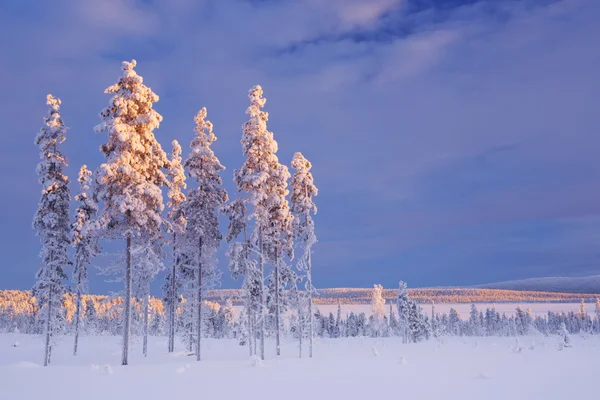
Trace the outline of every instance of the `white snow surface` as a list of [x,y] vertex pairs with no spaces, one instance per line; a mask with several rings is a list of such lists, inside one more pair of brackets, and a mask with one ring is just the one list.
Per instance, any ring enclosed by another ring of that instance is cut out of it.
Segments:
[[[199,362],[185,353],[179,342],[173,355],[166,352],[167,340],[163,337],[150,337],[148,358],[142,356],[141,343],[132,343],[130,366],[120,366],[120,339],[116,337],[81,337],[78,356],[72,356],[72,337],[64,337],[53,351],[52,365],[38,368],[43,358],[43,342],[40,336],[3,333],[0,337],[0,399],[116,400],[123,399],[280,399],[356,399],[397,397],[400,392],[405,399],[511,399],[543,399],[594,398],[597,390],[595,377],[600,356],[600,337],[573,336],[573,347],[558,350],[559,337],[532,336],[519,338],[521,352],[514,352],[516,338],[442,338],[414,344],[402,344],[399,338],[378,338],[318,339],[315,343],[315,358],[298,359],[296,341],[284,340],[281,358],[274,357],[274,342],[266,341],[266,360],[262,362],[249,358],[247,348],[239,346],[235,340],[205,340],[203,350],[204,360]],[[18,348],[11,345],[17,340],[22,344]]]

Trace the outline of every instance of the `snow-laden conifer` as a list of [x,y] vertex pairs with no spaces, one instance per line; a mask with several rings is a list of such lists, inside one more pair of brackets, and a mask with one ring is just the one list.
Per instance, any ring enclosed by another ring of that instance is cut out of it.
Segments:
[[[187,226],[185,234],[185,246],[188,254],[194,254],[193,264],[194,276],[197,280],[195,284],[196,292],[196,357],[198,361],[201,359],[202,315],[203,293],[209,288],[214,287],[218,279],[218,275],[215,266],[214,254],[218,248],[222,239],[222,235],[219,230],[219,212],[228,199],[228,195],[223,187],[220,172],[225,169],[210,147],[216,139],[211,121],[206,120],[207,113],[206,108],[202,108],[195,118],[196,125],[194,137],[190,145],[192,151],[184,163],[190,177],[197,183],[197,187],[189,191],[188,197],[183,206],[187,222]],[[188,261],[192,262],[191,256]]]
[[[246,201],[241,198],[237,198],[223,207],[223,213],[227,215],[229,220],[228,231],[226,237],[226,241],[230,244],[227,252],[227,256],[229,260],[229,267],[231,274],[234,279],[243,278],[242,286],[245,303],[245,319],[242,325],[246,330],[243,334],[247,339],[250,357],[256,353],[256,316],[259,314],[261,307],[260,277],[258,275],[257,263],[252,257],[252,246],[247,234],[247,212]],[[242,242],[231,242],[243,233]]]
[[110,239],[124,239],[126,243],[125,268],[122,275],[125,283],[123,323],[122,364],[127,365],[130,338],[132,285],[137,266],[132,264],[132,240],[136,240],[137,248],[149,252],[161,235],[163,199],[161,186],[168,184],[163,169],[169,167],[169,162],[165,153],[153,134],[153,130],[159,127],[163,117],[153,109],[153,104],[159,100],[158,96],[148,87],[143,84],[143,79],[134,70],[136,60],[130,62],[123,62],[122,74],[117,83],[107,88],[104,93],[113,94],[108,106],[99,114],[103,122],[95,127],[96,132],[104,132],[108,134],[108,141],[100,148],[108,160],[97,169],[96,176],[95,195],[98,200],[103,202],[103,208],[98,220],[98,226],[103,237]]
[[[280,164],[276,155],[278,148],[272,132],[267,130],[268,113],[262,110],[266,102],[262,88],[257,85],[249,90],[250,105],[246,112],[251,118],[243,125],[242,146],[242,151],[246,158],[245,162],[234,174],[234,179],[237,185],[238,191],[247,192],[249,201],[253,208],[249,216],[255,223],[251,238],[253,247],[258,255],[258,271],[256,280],[259,285],[260,300],[261,304],[258,317],[260,325],[260,357],[264,359],[265,320],[264,315],[264,264],[270,262],[275,266],[274,275],[275,288],[279,288],[280,281],[279,274],[280,263],[286,255],[291,256],[292,250],[290,232],[290,226],[292,218],[286,198],[289,173],[286,167]],[[276,309],[280,310],[279,299],[275,298]],[[279,353],[279,340],[275,341]],[[275,289],[276,297],[279,291]],[[276,312],[277,317],[281,314]]]
[[409,323],[410,301],[406,283],[400,280],[397,298],[398,322],[399,331],[401,336],[404,343],[407,343],[409,338]]
[[292,228],[294,239],[303,250],[302,254],[298,257],[298,268],[306,273],[306,277],[305,292],[307,297],[308,311],[307,310],[308,319],[309,357],[312,357],[313,351],[313,345],[314,327],[312,307],[312,298],[315,292],[312,282],[312,263],[311,261],[312,247],[317,241],[314,229],[314,221],[312,217],[318,211],[313,199],[319,192],[314,184],[312,173],[310,171],[312,165],[300,152],[295,153],[291,164],[292,168],[296,170],[292,178],[291,185],[291,210],[295,218],[292,223]]
[[179,248],[179,243],[186,228],[187,222],[183,209],[183,204],[187,198],[183,192],[186,188],[185,175],[181,156],[182,150],[178,141],[174,140],[172,143],[173,150],[171,156],[168,178],[170,184],[168,195],[169,200],[168,204],[169,210],[168,215],[168,219],[171,226],[172,236],[173,261],[171,270],[165,280],[165,296],[167,308],[168,320],[168,351],[173,353],[176,327],[176,314],[178,293],[178,289],[181,285],[178,281],[178,270],[181,260]]
[[78,180],[80,187],[79,193],[74,197],[79,203],[75,213],[75,219],[72,225],[72,244],[75,249],[73,279],[76,297],[75,320],[74,355],[77,355],[81,313],[83,309],[82,300],[82,294],[87,292],[88,276],[88,267],[93,259],[100,251],[97,239],[90,228],[90,224],[95,217],[98,209],[97,205],[90,193],[90,186],[92,173],[88,170],[86,165],[83,165],[79,171]]
[[374,336],[383,336],[383,319],[385,311],[385,300],[383,297],[383,286],[375,284],[371,296],[371,307],[374,323]]
[[36,170],[39,182],[42,186],[41,196],[33,222],[33,226],[42,244],[40,255],[42,259],[42,265],[36,275],[36,281],[33,292],[44,319],[45,341],[44,366],[48,365],[51,360],[52,336],[60,330],[64,323],[64,316],[61,309],[61,297],[65,291],[63,280],[67,278],[64,268],[70,264],[67,251],[71,242],[69,236],[70,229],[69,210],[70,193],[68,187],[69,182],[68,178],[63,172],[63,168],[67,166],[67,160],[58,147],[66,138],[67,130],[59,113],[61,101],[51,95],[47,95],[48,114],[44,119],[45,125],[40,130],[35,139],[35,144],[40,148],[40,160]]

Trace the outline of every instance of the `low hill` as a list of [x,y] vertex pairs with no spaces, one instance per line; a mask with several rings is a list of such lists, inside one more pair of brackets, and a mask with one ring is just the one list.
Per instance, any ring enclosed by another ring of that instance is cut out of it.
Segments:
[[558,292],[556,293],[577,293],[600,294],[600,275],[584,277],[549,277],[507,281],[495,283],[474,286],[477,288],[498,289],[506,290],[529,291]]

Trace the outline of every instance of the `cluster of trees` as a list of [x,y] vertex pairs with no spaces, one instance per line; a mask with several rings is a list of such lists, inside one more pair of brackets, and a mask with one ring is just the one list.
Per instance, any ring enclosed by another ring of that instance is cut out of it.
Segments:
[[[87,290],[88,266],[101,252],[100,240],[119,240],[125,243],[124,255],[103,272],[113,274],[124,282],[121,308],[115,311],[123,337],[122,364],[128,365],[130,333],[142,335],[144,356],[148,353],[147,338],[153,325],[150,300],[150,283],[165,266],[165,253],[172,254],[171,266],[164,285],[168,349],[173,352],[175,335],[180,332],[190,350],[194,348],[198,361],[201,357],[201,338],[205,336],[206,291],[218,285],[219,277],[214,256],[224,237],[230,244],[228,255],[232,276],[243,280],[245,327],[250,333],[249,352],[264,357],[264,340],[267,324],[274,326],[278,355],[284,312],[293,309],[300,316],[301,328],[308,325],[309,349],[312,356],[312,309],[311,248],[316,242],[313,217],[317,210],[312,199],[318,194],[310,171],[311,163],[296,152],[290,165],[296,170],[293,177],[276,155],[279,146],[267,127],[268,113],[263,110],[266,101],[261,86],[250,88],[249,120],[243,125],[241,143],[246,162],[233,173],[239,196],[231,201],[222,184],[221,174],[225,169],[211,148],[216,138],[204,107],[194,118],[196,126],[190,145],[191,152],[184,160],[179,142],[173,141],[170,157],[165,153],[153,133],[162,121],[162,116],[152,108],[159,98],[135,71],[136,61],[124,62],[119,80],[104,91],[112,96],[107,107],[100,112],[101,123],[95,127],[95,132],[107,134],[107,142],[100,148],[107,160],[92,173],[84,164],[78,174],[80,189],[74,198],[77,203],[74,219],[69,214],[71,198],[68,177],[63,173],[68,161],[60,149],[69,132],[60,115],[60,100],[48,94],[49,112],[35,141],[41,151],[37,171],[42,192],[33,225],[42,243],[42,261],[32,293],[38,304],[37,321],[45,333],[45,365],[50,363],[55,334],[65,331],[65,324],[73,325],[75,355],[82,318],[94,311],[84,312],[83,297]],[[66,319],[62,302],[69,291],[75,294],[75,314],[72,322]],[[219,230],[219,214],[228,215],[230,228],[225,236]],[[66,288],[67,269],[72,265],[73,269],[71,288]],[[167,188],[168,208],[165,213],[163,188]],[[74,246],[74,255],[70,258],[69,246]],[[294,250],[300,250],[300,256],[294,258]],[[304,291],[297,288],[304,281]]]
[[467,318],[463,318],[455,309],[451,308],[448,313],[436,313],[434,304],[432,303],[431,316],[426,315],[415,303],[408,303],[408,318],[401,317],[404,307],[398,307],[401,302],[400,297],[395,309],[389,301],[389,311],[384,315],[379,317],[374,313],[368,317],[363,313],[356,314],[352,312],[343,317],[340,304],[336,316],[332,313],[326,315],[319,312],[315,314],[317,336],[331,338],[364,336],[377,337],[399,336],[408,342],[416,342],[434,337],[447,336],[519,336],[537,333],[545,335],[557,335],[586,333],[591,334],[600,334],[600,300],[597,300],[594,315],[587,314],[583,300],[579,312],[557,313],[549,311],[545,316],[533,316],[530,310],[517,306],[513,315],[500,314],[492,307],[482,311],[478,310],[475,304],[471,304],[471,310]]
[[[460,288],[414,288],[409,290],[410,296],[420,304],[427,304],[432,302],[441,303],[483,303],[526,302],[579,302],[582,297],[588,302],[596,300],[598,294],[564,293],[510,290],[498,289]],[[319,296],[315,303],[334,305],[339,303],[346,304],[370,304],[372,290],[367,288],[329,288],[319,290]],[[395,289],[383,289],[383,297],[388,301],[393,301],[397,294]]]
[[[462,316],[452,307],[448,313],[437,313],[432,302],[430,315],[422,310],[406,289],[406,285],[401,282],[395,301],[384,301],[382,287],[377,284],[371,292],[371,314],[351,312],[343,316],[342,307],[339,303],[336,314],[323,314],[318,308],[314,313],[314,336],[326,338],[359,337],[400,337],[404,341],[410,343],[443,336],[516,336],[532,334],[558,335],[564,338],[565,345],[569,345],[569,334],[600,334],[600,300],[597,300],[594,315],[587,314],[583,300],[578,312],[559,313],[549,312],[544,316],[533,316],[530,310],[517,306],[512,315],[500,314],[493,306],[479,311],[474,303],[468,315]],[[236,316],[230,299],[221,304],[205,300],[202,310],[202,336],[206,338],[220,338],[238,339],[240,345],[251,346],[253,342],[260,339],[260,332],[249,328],[246,307]],[[122,308],[116,307],[122,300],[106,297],[99,301],[97,296],[84,295],[80,325],[81,331],[88,335],[116,335],[122,332]],[[17,313],[12,306],[0,310],[0,332],[43,333],[44,327],[33,302]],[[167,310],[159,299],[153,298],[150,302],[147,333],[154,336],[164,336],[170,333]],[[182,303],[178,305],[175,315],[175,334],[180,336],[188,351],[193,352],[196,341],[195,332],[189,326],[191,320],[185,316],[185,298],[180,297]],[[280,327],[280,335],[291,340],[300,340],[307,335],[298,309],[291,309],[287,312],[288,318]],[[77,326],[72,303],[75,296],[70,294],[65,296],[60,314],[67,323],[62,325],[61,334],[75,334]],[[132,334],[143,336],[145,324],[143,302],[134,299],[132,303]],[[272,314],[268,314],[265,320],[265,336],[275,338],[277,333],[276,320]],[[22,298],[21,292],[14,291],[18,298]]]

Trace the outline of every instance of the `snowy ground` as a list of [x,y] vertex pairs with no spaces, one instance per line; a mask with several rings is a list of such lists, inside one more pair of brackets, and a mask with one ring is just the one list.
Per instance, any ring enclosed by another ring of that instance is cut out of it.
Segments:
[[[573,337],[574,347],[557,350],[558,337],[522,337],[517,345],[516,338],[446,338],[442,341],[433,340],[418,344],[404,345],[396,338],[384,339],[358,338],[317,340],[314,359],[298,359],[296,343],[288,341],[283,347],[283,356],[277,360],[273,354],[273,342],[267,342],[267,359],[262,366],[254,366],[247,353],[247,349],[230,340],[210,340],[204,348],[205,360],[200,362],[181,353],[167,355],[165,338],[151,338],[149,358],[143,359],[139,343],[134,346],[130,367],[120,367],[119,339],[115,337],[83,337],[80,343],[80,354],[76,357],[71,355],[71,338],[65,338],[55,350],[52,367],[39,367],[42,357],[43,345],[40,337],[4,333],[0,338],[0,399],[93,400],[144,399],[176,400],[193,399],[314,399],[359,399],[380,398],[427,399],[556,399],[565,400],[573,396],[594,398],[597,391],[596,377],[600,358],[600,337]],[[11,347],[17,339],[20,346]]]

